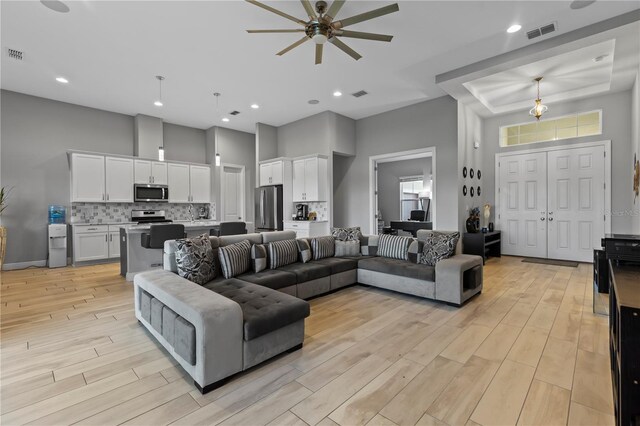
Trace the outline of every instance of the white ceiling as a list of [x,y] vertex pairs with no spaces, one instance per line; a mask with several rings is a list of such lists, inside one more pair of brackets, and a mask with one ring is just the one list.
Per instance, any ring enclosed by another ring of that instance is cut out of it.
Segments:
[[[53,12],[37,1],[1,1],[2,72],[0,85],[5,89],[131,115],[139,113],[160,117],[169,122],[200,128],[220,125],[221,114],[234,109],[242,113],[223,126],[253,133],[256,121],[279,126],[327,109],[357,119],[443,95],[444,91],[435,84],[435,75],[531,44],[524,35],[524,30],[554,21],[558,23],[558,32],[535,40],[543,40],[636,9],[638,1],[599,1],[581,10],[570,10],[569,1],[401,1],[399,12],[356,25],[348,29],[394,34],[392,43],[350,39],[343,39],[364,57],[357,62],[331,45],[326,46],[322,65],[313,65],[313,45],[307,43],[280,57],[274,54],[299,38],[299,34],[246,34],[245,29],[295,28],[294,23],[243,1],[67,1],[71,12],[64,14]],[[337,18],[347,17],[391,3],[387,1],[348,0]],[[306,15],[299,1],[267,1],[269,5],[301,18]],[[153,105],[158,89],[154,75],[165,75],[162,109]],[[6,48],[24,50],[23,62],[8,59]],[[508,35],[504,30],[514,22],[522,23],[523,31]],[[348,95],[362,89],[371,94],[358,99]],[[220,92],[220,116],[216,112],[214,91]],[[71,84],[61,85],[53,79],[60,75],[67,77]],[[341,90],[345,95],[340,98],[332,97],[333,90]],[[309,99],[320,99],[318,106],[307,105]],[[254,102],[262,105],[258,111],[248,107]]]

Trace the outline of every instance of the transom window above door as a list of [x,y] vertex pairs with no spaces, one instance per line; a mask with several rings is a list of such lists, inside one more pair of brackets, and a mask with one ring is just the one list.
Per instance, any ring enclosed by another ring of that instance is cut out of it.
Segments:
[[527,144],[562,140],[571,138],[598,135],[602,135],[602,110],[587,111],[539,121],[522,123],[504,126],[500,127],[500,147],[506,147]]

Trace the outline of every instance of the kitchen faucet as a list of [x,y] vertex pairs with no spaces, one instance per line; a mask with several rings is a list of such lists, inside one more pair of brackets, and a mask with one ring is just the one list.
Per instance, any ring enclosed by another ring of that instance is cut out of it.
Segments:
[[193,204],[189,204],[189,206],[188,211],[192,222],[195,221],[194,217],[194,213]]

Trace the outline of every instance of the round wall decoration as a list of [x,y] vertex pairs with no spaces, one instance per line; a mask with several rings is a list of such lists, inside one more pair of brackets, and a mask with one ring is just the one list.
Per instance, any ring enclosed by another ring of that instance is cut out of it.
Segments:
[[477,177],[479,181],[481,178],[481,171],[479,170],[477,170]]
[[477,188],[477,196],[480,196],[481,194],[481,188],[479,185]]
[[470,178],[474,178],[474,170],[472,167],[469,172]]
[[474,195],[474,187],[470,187],[470,197],[473,197]]
[[466,178],[467,176],[467,170],[466,166],[464,166],[462,172],[463,178]]
[[467,195],[467,186],[465,185],[463,185],[463,190],[462,188],[463,196],[465,196]]

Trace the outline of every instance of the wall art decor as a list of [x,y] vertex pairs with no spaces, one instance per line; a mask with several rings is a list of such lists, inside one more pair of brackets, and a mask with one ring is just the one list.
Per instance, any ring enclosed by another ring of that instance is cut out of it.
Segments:
[[634,154],[634,162],[633,166],[634,170],[633,179],[634,205],[636,201],[640,194],[640,160],[638,160],[637,155],[638,154]]
[[469,175],[472,180],[474,177],[474,170],[472,167],[469,172]]
[[479,185],[477,188],[477,196],[480,196],[481,194],[481,188]]
[[466,178],[467,176],[467,170],[466,166],[464,166],[462,172],[463,178]]
[[474,197],[474,187],[470,187],[470,197]]
[[467,195],[467,186],[465,185],[463,185],[463,190],[462,188],[463,196],[465,196]]
[[477,177],[479,181],[481,178],[481,170],[477,170]]

